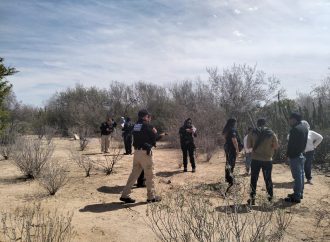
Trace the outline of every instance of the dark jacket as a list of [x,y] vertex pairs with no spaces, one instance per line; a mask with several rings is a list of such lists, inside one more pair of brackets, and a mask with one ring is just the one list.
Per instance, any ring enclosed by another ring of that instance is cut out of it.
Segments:
[[133,145],[135,149],[137,149],[144,148],[146,143],[147,144],[155,147],[156,145],[156,141],[157,141],[162,137],[156,133],[154,133],[153,130],[154,127],[148,123],[147,123],[142,120],[140,120],[134,125],[133,130]]
[[184,123],[184,125],[179,129],[180,141],[181,147],[194,146],[194,137],[197,137],[197,134],[195,133],[191,133],[186,131],[186,129],[190,129],[194,127],[192,126],[188,126],[187,123],[189,120],[188,118]]
[[116,126],[117,125],[116,122],[112,121],[111,125],[110,123],[109,125],[108,122],[106,122],[102,123],[100,127],[101,133],[101,135],[110,135],[114,130],[114,129]]
[[130,122],[126,122],[125,121],[124,126],[122,129],[123,133],[123,137],[132,136],[133,128],[134,128],[134,124]]
[[308,135],[308,129],[304,126],[303,126],[301,122],[300,122],[290,130],[290,132],[287,150],[287,156],[292,159],[295,158],[299,157],[304,151],[306,147]]

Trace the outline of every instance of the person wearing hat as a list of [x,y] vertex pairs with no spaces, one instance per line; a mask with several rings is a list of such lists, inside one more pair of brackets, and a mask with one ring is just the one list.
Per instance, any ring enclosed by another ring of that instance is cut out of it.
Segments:
[[251,180],[250,185],[251,189],[250,198],[248,201],[248,205],[255,205],[255,199],[257,186],[257,182],[259,177],[260,170],[262,170],[263,175],[268,195],[268,199],[270,202],[273,198],[272,168],[272,159],[275,151],[278,147],[278,140],[276,135],[271,129],[266,127],[266,120],[262,118],[257,121],[257,128],[253,130],[252,134],[249,135],[247,141],[247,147],[253,151],[251,155],[252,159],[251,166]]
[[298,113],[291,113],[289,120],[289,124],[291,127],[288,144],[287,151],[287,156],[289,160],[292,176],[294,180],[294,185],[293,189],[294,193],[288,195],[285,199],[286,202],[296,203],[300,203],[303,197],[304,185],[304,166],[305,158],[303,154],[305,150],[307,142],[308,136],[308,130],[302,123],[302,116]]
[[143,109],[138,112],[138,120],[133,129],[133,144],[134,148],[133,165],[132,171],[128,179],[125,187],[120,198],[124,203],[135,203],[135,200],[130,197],[132,187],[137,180],[143,170],[145,175],[147,191],[147,202],[157,202],[161,201],[161,197],[157,196],[155,191],[154,176],[153,170],[154,166],[152,155],[152,147],[156,147],[156,142],[160,137],[157,132],[157,131],[150,123],[151,119],[151,115],[147,110]]

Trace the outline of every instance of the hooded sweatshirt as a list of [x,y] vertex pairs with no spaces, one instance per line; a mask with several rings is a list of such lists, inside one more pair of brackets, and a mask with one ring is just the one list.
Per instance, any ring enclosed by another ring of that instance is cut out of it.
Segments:
[[260,127],[256,129],[255,129],[252,134],[248,136],[248,147],[253,149],[252,150],[252,158],[253,160],[264,161],[272,161],[275,149],[276,149],[278,145],[278,141],[277,137],[274,132],[270,129],[266,127]]

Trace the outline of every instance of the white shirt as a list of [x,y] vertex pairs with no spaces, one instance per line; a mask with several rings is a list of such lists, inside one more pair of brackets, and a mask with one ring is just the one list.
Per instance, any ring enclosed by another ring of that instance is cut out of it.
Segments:
[[305,150],[305,152],[312,151],[321,143],[323,139],[322,135],[321,135],[314,131],[310,130],[309,130],[308,134],[308,138]]
[[244,144],[244,149],[245,153],[251,153],[253,149],[252,148],[248,148],[247,143],[248,136],[247,134],[244,138],[243,142]]

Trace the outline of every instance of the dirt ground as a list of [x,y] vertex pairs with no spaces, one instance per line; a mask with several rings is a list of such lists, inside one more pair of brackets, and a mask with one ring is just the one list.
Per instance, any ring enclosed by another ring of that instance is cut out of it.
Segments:
[[[131,170],[132,164],[132,156],[126,156],[116,165],[114,174],[106,176],[99,170],[94,170],[89,178],[84,178],[84,172],[73,162],[69,158],[69,147],[77,147],[77,141],[66,139],[55,139],[56,149],[53,157],[67,165],[70,179],[67,185],[54,196],[48,196],[35,181],[24,181],[20,172],[10,161],[0,160],[0,210],[10,210],[16,207],[36,201],[40,201],[42,205],[62,211],[74,211],[73,224],[78,234],[74,241],[158,241],[156,236],[152,233],[146,222],[146,189],[133,189],[132,197],[136,199],[138,203],[131,205],[124,205],[119,202],[120,194]],[[163,193],[170,192],[171,186],[182,186],[188,184],[211,184],[219,182],[224,176],[224,158],[221,150],[207,163],[198,160],[196,173],[183,173],[178,167],[178,163],[181,159],[180,150],[162,148],[160,143],[158,148],[154,150],[154,158],[157,190]],[[285,241],[321,241],[323,236],[324,241],[330,241],[330,227],[326,230],[324,235],[315,232],[313,225],[316,207],[320,204],[320,198],[325,206],[330,206],[330,177],[314,172],[313,185],[306,185],[303,203],[293,206],[294,217]],[[274,192],[277,200],[292,192],[292,178],[288,166],[281,164],[275,164],[273,170]],[[84,153],[93,154],[94,157],[99,156],[99,141],[95,138]],[[265,193],[263,178],[260,173],[258,193]],[[236,165],[244,173],[244,165],[240,158]],[[169,179],[172,184],[166,184]]]

